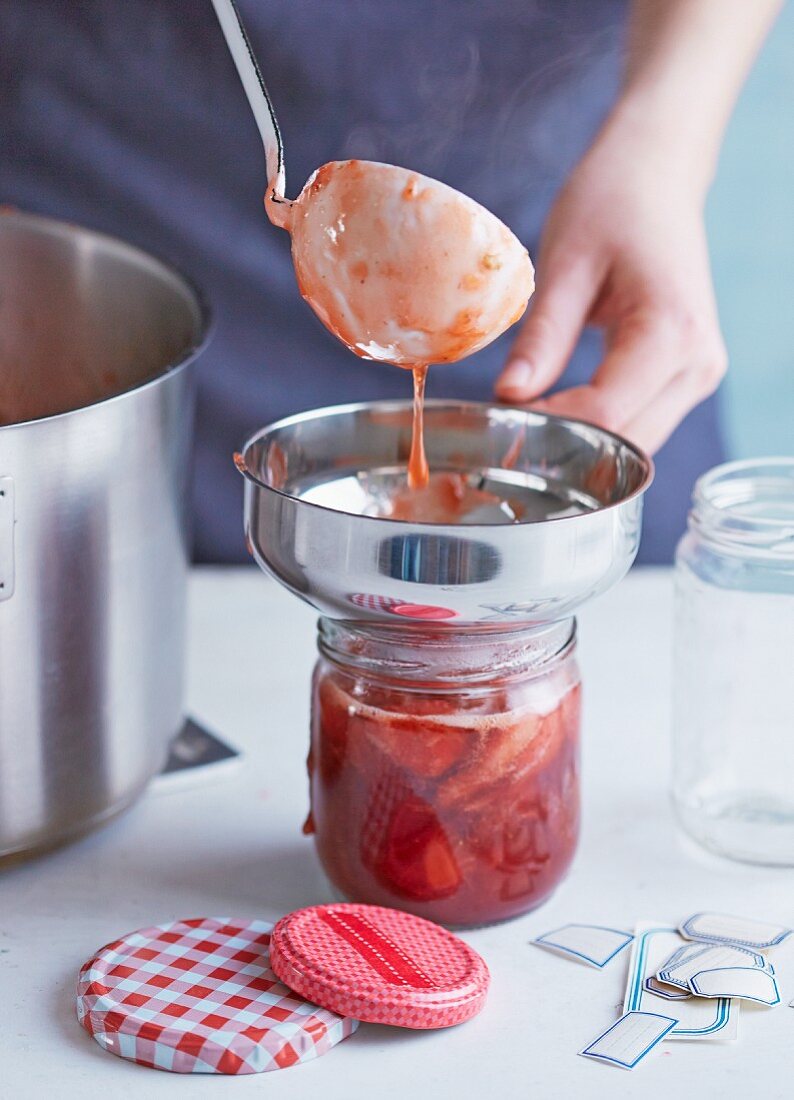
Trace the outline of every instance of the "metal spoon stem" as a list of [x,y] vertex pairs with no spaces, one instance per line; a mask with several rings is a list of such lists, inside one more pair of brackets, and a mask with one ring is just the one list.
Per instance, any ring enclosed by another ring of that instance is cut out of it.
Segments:
[[211,0],[255,118],[256,123],[264,144],[268,184],[273,201],[284,200],[285,180],[283,145],[274,109],[255,56],[234,0]]

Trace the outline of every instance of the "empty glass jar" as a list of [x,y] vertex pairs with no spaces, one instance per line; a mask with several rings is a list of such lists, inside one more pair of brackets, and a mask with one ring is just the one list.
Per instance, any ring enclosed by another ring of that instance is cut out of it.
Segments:
[[688,529],[677,550],[673,730],[673,801],[685,830],[710,849],[742,860],[794,866],[794,458],[735,462],[714,469],[696,482]]
[[538,905],[553,891],[573,859],[579,828],[579,677],[574,652],[574,622],[496,633],[419,630],[353,625],[322,619],[319,632],[320,657],[314,676],[310,769],[311,812],[306,831],[313,832],[321,862],[334,887],[349,899],[397,907],[452,925],[477,925],[514,916]]

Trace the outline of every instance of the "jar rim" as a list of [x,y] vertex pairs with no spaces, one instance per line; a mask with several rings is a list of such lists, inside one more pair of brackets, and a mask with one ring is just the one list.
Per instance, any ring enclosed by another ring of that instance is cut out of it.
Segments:
[[794,557],[794,457],[783,456],[738,460],[717,466],[700,477],[693,490],[690,523],[706,538],[732,548],[777,557]]
[[321,617],[318,623],[318,648],[322,656],[344,670],[356,669],[368,675],[398,681],[405,689],[412,683],[425,685],[430,681],[440,689],[457,689],[462,685],[489,684],[542,675],[553,665],[566,659],[576,647],[576,620],[572,618],[536,627],[525,627],[486,632],[418,629],[413,627],[351,622]]

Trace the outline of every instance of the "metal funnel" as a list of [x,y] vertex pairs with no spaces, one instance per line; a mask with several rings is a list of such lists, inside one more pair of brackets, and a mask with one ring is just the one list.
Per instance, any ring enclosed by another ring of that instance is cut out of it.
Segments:
[[626,573],[637,554],[643,495],[653,478],[652,461],[626,440],[588,424],[514,408],[438,400],[427,402],[425,413],[426,450],[431,470],[462,474],[468,484],[486,490],[509,504],[505,514],[498,508],[472,513],[467,522],[452,524],[420,523],[380,517],[384,502],[405,481],[413,415],[410,402],[375,402],[319,409],[285,419],[259,431],[246,445],[237,463],[245,476],[245,525],[251,552],[261,567],[324,615],[340,619],[392,623],[431,620],[457,627],[529,625],[567,618],[588,599],[607,590]]

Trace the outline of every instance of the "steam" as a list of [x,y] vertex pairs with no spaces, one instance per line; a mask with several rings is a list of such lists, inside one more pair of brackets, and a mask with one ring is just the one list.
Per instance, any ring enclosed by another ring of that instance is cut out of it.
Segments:
[[401,25],[396,28],[393,54],[384,63],[381,79],[374,71],[372,118],[351,126],[344,145],[344,155],[401,164],[448,181],[502,214],[525,221],[524,230],[537,223],[560,183],[591,140],[617,90],[628,0],[502,0],[490,6],[451,5],[446,22],[429,18],[407,42]]
[[435,40],[415,47],[420,57],[405,63],[406,99],[418,103],[415,116],[403,122],[362,123],[351,128],[345,143],[345,156],[382,161],[416,168],[428,175],[442,176],[450,154],[458,145],[468,111],[476,98],[482,79],[479,44],[472,34],[454,41],[450,48],[440,51]]

